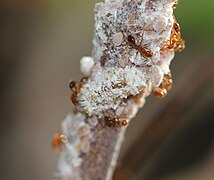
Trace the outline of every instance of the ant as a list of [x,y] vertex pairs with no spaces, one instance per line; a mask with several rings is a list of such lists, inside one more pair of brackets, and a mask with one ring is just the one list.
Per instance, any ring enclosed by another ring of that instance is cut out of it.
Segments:
[[169,73],[163,78],[162,84],[161,82],[161,87],[157,87],[153,89],[153,92],[156,97],[161,98],[165,97],[167,94],[167,90],[170,90],[172,86],[173,81],[172,80],[172,75],[173,74]]
[[54,137],[52,142],[52,146],[56,149],[60,150],[63,143],[64,144],[68,142],[68,140],[67,136],[58,132],[54,135]]
[[172,8],[175,9],[176,9],[178,2],[178,0],[173,4]]
[[77,97],[78,99],[78,94],[80,91],[80,90],[85,83],[87,82],[87,77],[86,79],[85,77],[81,79],[79,83],[76,82],[72,80],[69,84],[69,87],[72,92],[71,99],[72,103],[76,106],[78,105],[78,101]]
[[128,35],[127,39],[129,44],[130,45],[137,50],[138,50],[139,53],[145,58],[151,58],[153,56],[153,52],[152,54],[151,50],[145,48],[147,48],[147,45],[144,45],[144,47],[141,46],[141,44],[136,44],[135,38],[131,35]]
[[106,124],[110,127],[118,127],[127,126],[128,125],[128,121],[123,119],[115,118],[113,118],[106,116],[104,118]]
[[185,46],[185,43],[183,39],[181,38],[180,27],[175,18],[174,16],[174,22],[172,30],[170,37],[170,39],[167,44],[166,43],[168,49],[173,49],[178,52],[179,52],[183,50]]

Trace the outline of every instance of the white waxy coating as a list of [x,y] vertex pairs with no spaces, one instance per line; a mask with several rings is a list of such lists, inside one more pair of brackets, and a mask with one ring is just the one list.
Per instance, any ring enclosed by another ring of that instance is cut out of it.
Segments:
[[73,171],[72,173],[71,168],[75,169],[77,167],[81,165],[82,160],[79,155],[81,153],[86,153],[88,152],[90,148],[90,144],[92,136],[91,134],[89,125],[85,122],[86,117],[83,115],[79,113],[75,114],[69,114],[64,120],[61,125],[61,129],[63,134],[68,138],[68,142],[64,143],[64,148],[67,150],[61,152],[58,164],[58,169],[56,175],[55,173],[56,178],[59,177],[67,177],[71,176],[76,178],[74,179],[79,179],[78,172]]
[[[174,50],[168,50],[165,52],[161,52],[165,42],[170,38],[171,30],[174,22],[172,5],[173,7],[175,0],[153,1],[114,0],[110,0],[103,3],[97,3],[95,7],[96,17],[95,34],[93,42],[94,45],[93,56],[95,63],[93,71],[88,81],[81,89],[78,95],[79,109],[90,116],[95,115],[101,116],[103,112],[110,110],[117,110],[125,99],[131,96],[135,96],[143,91],[147,91],[147,88],[157,87],[161,84],[164,74],[169,71],[169,66],[174,54]],[[127,38],[129,35],[133,36],[138,47],[143,47],[147,51],[151,53],[151,57],[147,57],[147,54],[140,53],[139,49],[130,45]],[[88,61],[83,62],[82,67],[88,67]],[[150,87],[148,84],[151,82]]]
[[94,62],[93,58],[88,56],[85,56],[81,58],[80,63],[80,68],[81,72],[84,76],[85,77],[89,77],[91,73],[91,71],[94,66]]

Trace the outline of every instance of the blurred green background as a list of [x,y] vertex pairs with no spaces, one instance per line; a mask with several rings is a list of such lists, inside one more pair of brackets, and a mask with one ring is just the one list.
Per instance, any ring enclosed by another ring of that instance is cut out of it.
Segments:
[[[69,99],[70,93],[68,87],[68,83],[71,78],[78,80],[81,76],[79,69],[79,60],[82,56],[91,54],[94,19],[93,7],[96,1],[72,0],[0,0],[0,115],[1,119],[0,132],[1,141],[0,156],[0,179],[11,180],[44,180],[51,179],[56,165],[57,153],[51,148],[51,141],[54,133],[59,129],[61,120],[71,111],[72,106]],[[149,97],[145,106],[131,123],[128,129],[115,175],[114,180],[123,180],[142,179],[146,180],[167,179],[212,180],[214,176],[214,151],[213,147],[214,121],[214,66],[213,62],[214,50],[213,42],[214,38],[214,1],[208,0],[180,0],[175,14],[182,29],[182,36],[186,42],[186,49],[181,53],[177,54],[172,63],[174,86],[167,97],[160,101],[153,97]]]

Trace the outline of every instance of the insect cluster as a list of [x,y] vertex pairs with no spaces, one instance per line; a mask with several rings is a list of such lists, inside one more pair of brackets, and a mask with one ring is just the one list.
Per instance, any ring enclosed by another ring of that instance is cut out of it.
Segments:
[[[95,56],[95,62],[100,61],[102,69],[98,68],[99,63],[91,63],[91,67],[103,72],[94,74],[92,74],[93,78],[89,82],[87,78],[82,78],[79,82],[71,81],[69,85],[71,92],[71,100],[74,105],[80,107],[89,117],[94,114],[100,116],[104,112],[110,109],[114,110],[119,106],[116,100],[128,97],[123,94],[130,94],[134,96],[148,86],[145,84],[139,84],[141,79],[145,78],[145,81],[153,79],[139,68],[139,70],[135,63],[131,64],[126,64],[127,59],[118,55],[118,52],[124,52],[119,48],[122,48],[126,50],[132,48],[136,50],[145,60],[158,62],[158,53],[166,51],[180,51],[185,47],[183,39],[181,38],[180,27],[174,16],[168,17],[168,11],[167,13],[163,7],[163,12],[158,13],[165,13],[166,17],[160,20],[157,14],[152,15],[155,17],[146,19],[147,27],[152,26],[150,34],[153,32],[156,38],[153,38],[148,32],[144,34],[144,27],[139,31],[128,32],[128,34],[123,33],[123,26],[120,26],[120,22],[118,19],[118,29],[122,29],[120,32],[109,34],[107,33],[117,31],[114,29],[109,30],[112,21],[110,12],[107,17],[109,24],[109,26],[103,23],[102,14],[99,15],[100,7],[97,14],[97,23],[100,23],[98,27],[102,25],[103,29],[96,32],[100,32],[102,34],[97,34],[99,41],[95,43],[98,47],[102,46],[102,53],[97,52],[97,56]],[[154,79],[157,81],[152,81],[153,89],[153,94],[157,97],[162,98],[167,95],[167,91],[171,89],[172,85],[172,76],[170,72],[163,77],[161,73],[160,78],[156,75]],[[115,85],[113,81],[120,81],[120,74],[117,75],[117,71],[111,71],[116,69],[113,59],[119,63],[121,59],[124,59],[124,63],[121,72],[124,73],[125,80],[131,78],[126,82],[119,86]],[[127,120],[107,116],[103,116],[107,125],[117,127],[125,126],[128,124]],[[126,76],[126,68],[129,69],[134,68],[142,73],[142,77],[133,73],[140,78],[135,80],[134,77]],[[142,27],[136,23],[139,18],[135,12],[135,16],[131,15],[133,23],[133,27]],[[108,46],[113,47],[110,40],[108,45],[108,37],[114,36],[113,41],[115,47],[108,52]],[[130,14],[125,13],[123,8],[119,8],[119,3],[117,7],[125,17],[130,17]],[[151,65],[147,64],[148,68],[149,66],[159,67],[158,63]],[[176,0],[172,8],[176,9],[177,2]],[[140,42],[138,36],[143,31]],[[141,89],[133,89],[134,85],[137,87],[141,87]],[[105,66],[107,60],[109,60],[108,66]],[[84,86],[86,82],[90,84],[88,86]],[[107,10],[110,11],[107,7],[101,7]],[[133,7],[134,2],[129,1]],[[124,51],[129,55],[129,51]],[[118,48],[122,51],[117,52]],[[152,14],[144,14],[148,16],[151,15]],[[122,18],[126,20],[131,18]],[[133,83],[127,84],[133,80]],[[107,68],[112,69],[110,72]],[[112,54],[116,54],[115,56],[111,56]],[[141,9],[137,10],[141,12]],[[155,29],[161,29],[159,31]],[[168,33],[164,32],[168,30]],[[87,70],[87,65],[85,67]],[[163,78],[161,83],[162,76]]]
[[[170,38],[166,43],[164,48],[172,49],[178,52],[182,51],[185,47],[185,43],[183,39],[181,37],[180,29],[180,25],[179,25],[174,16],[174,22],[170,37]],[[172,76],[171,72],[164,76],[165,77],[164,77],[160,87],[153,88],[153,93],[156,97],[161,98],[165,97],[167,94],[167,90],[170,90],[172,86],[173,81],[172,80]],[[174,8],[175,8],[177,4],[176,3]]]
[[174,18],[174,22],[170,37],[169,41],[166,42],[165,47],[166,48],[170,49],[174,49],[177,53],[178,52],[182,51],[185,47],[185,43],[183,39],[182,40],[180,30],[180,26],[177,22],[175,16]]

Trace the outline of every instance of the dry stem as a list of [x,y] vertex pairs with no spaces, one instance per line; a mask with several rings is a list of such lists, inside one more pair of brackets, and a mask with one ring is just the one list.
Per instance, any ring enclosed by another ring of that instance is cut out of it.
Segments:
[[[81,70],[84,76],[88,76],[86,80],[79,82],[73,90],[72,99],[76,106],[76,111],[67,116],[62,123],[62,133],[67,136],[68,140],[62,147],[55,176],[57,179],[88,180],[99,180],[103,179],[108,180],[112,178],[121,144],[123,140],[126,127],[121,127],[120,123],[116,123],[111,121],[107,122],[106,119],[114,120],[116,119],[130,121],[135,115],[139,108],[143,106],[145,99],[150,93],[152,88],[159,87],[163,79],[164,75],[170,73],[169,66],[171,61],[174,56],[174,49],[166,47],[166,42],[170,41],[172,29],[174,24],[173,9],[176,0],[106,0],[105,3],[97,3],[95,6],[95,32],[93,41],[94,49],[91,57],[85,57],[81,59]],[[133,37],[134,41],[130,42],[129,37]]]

